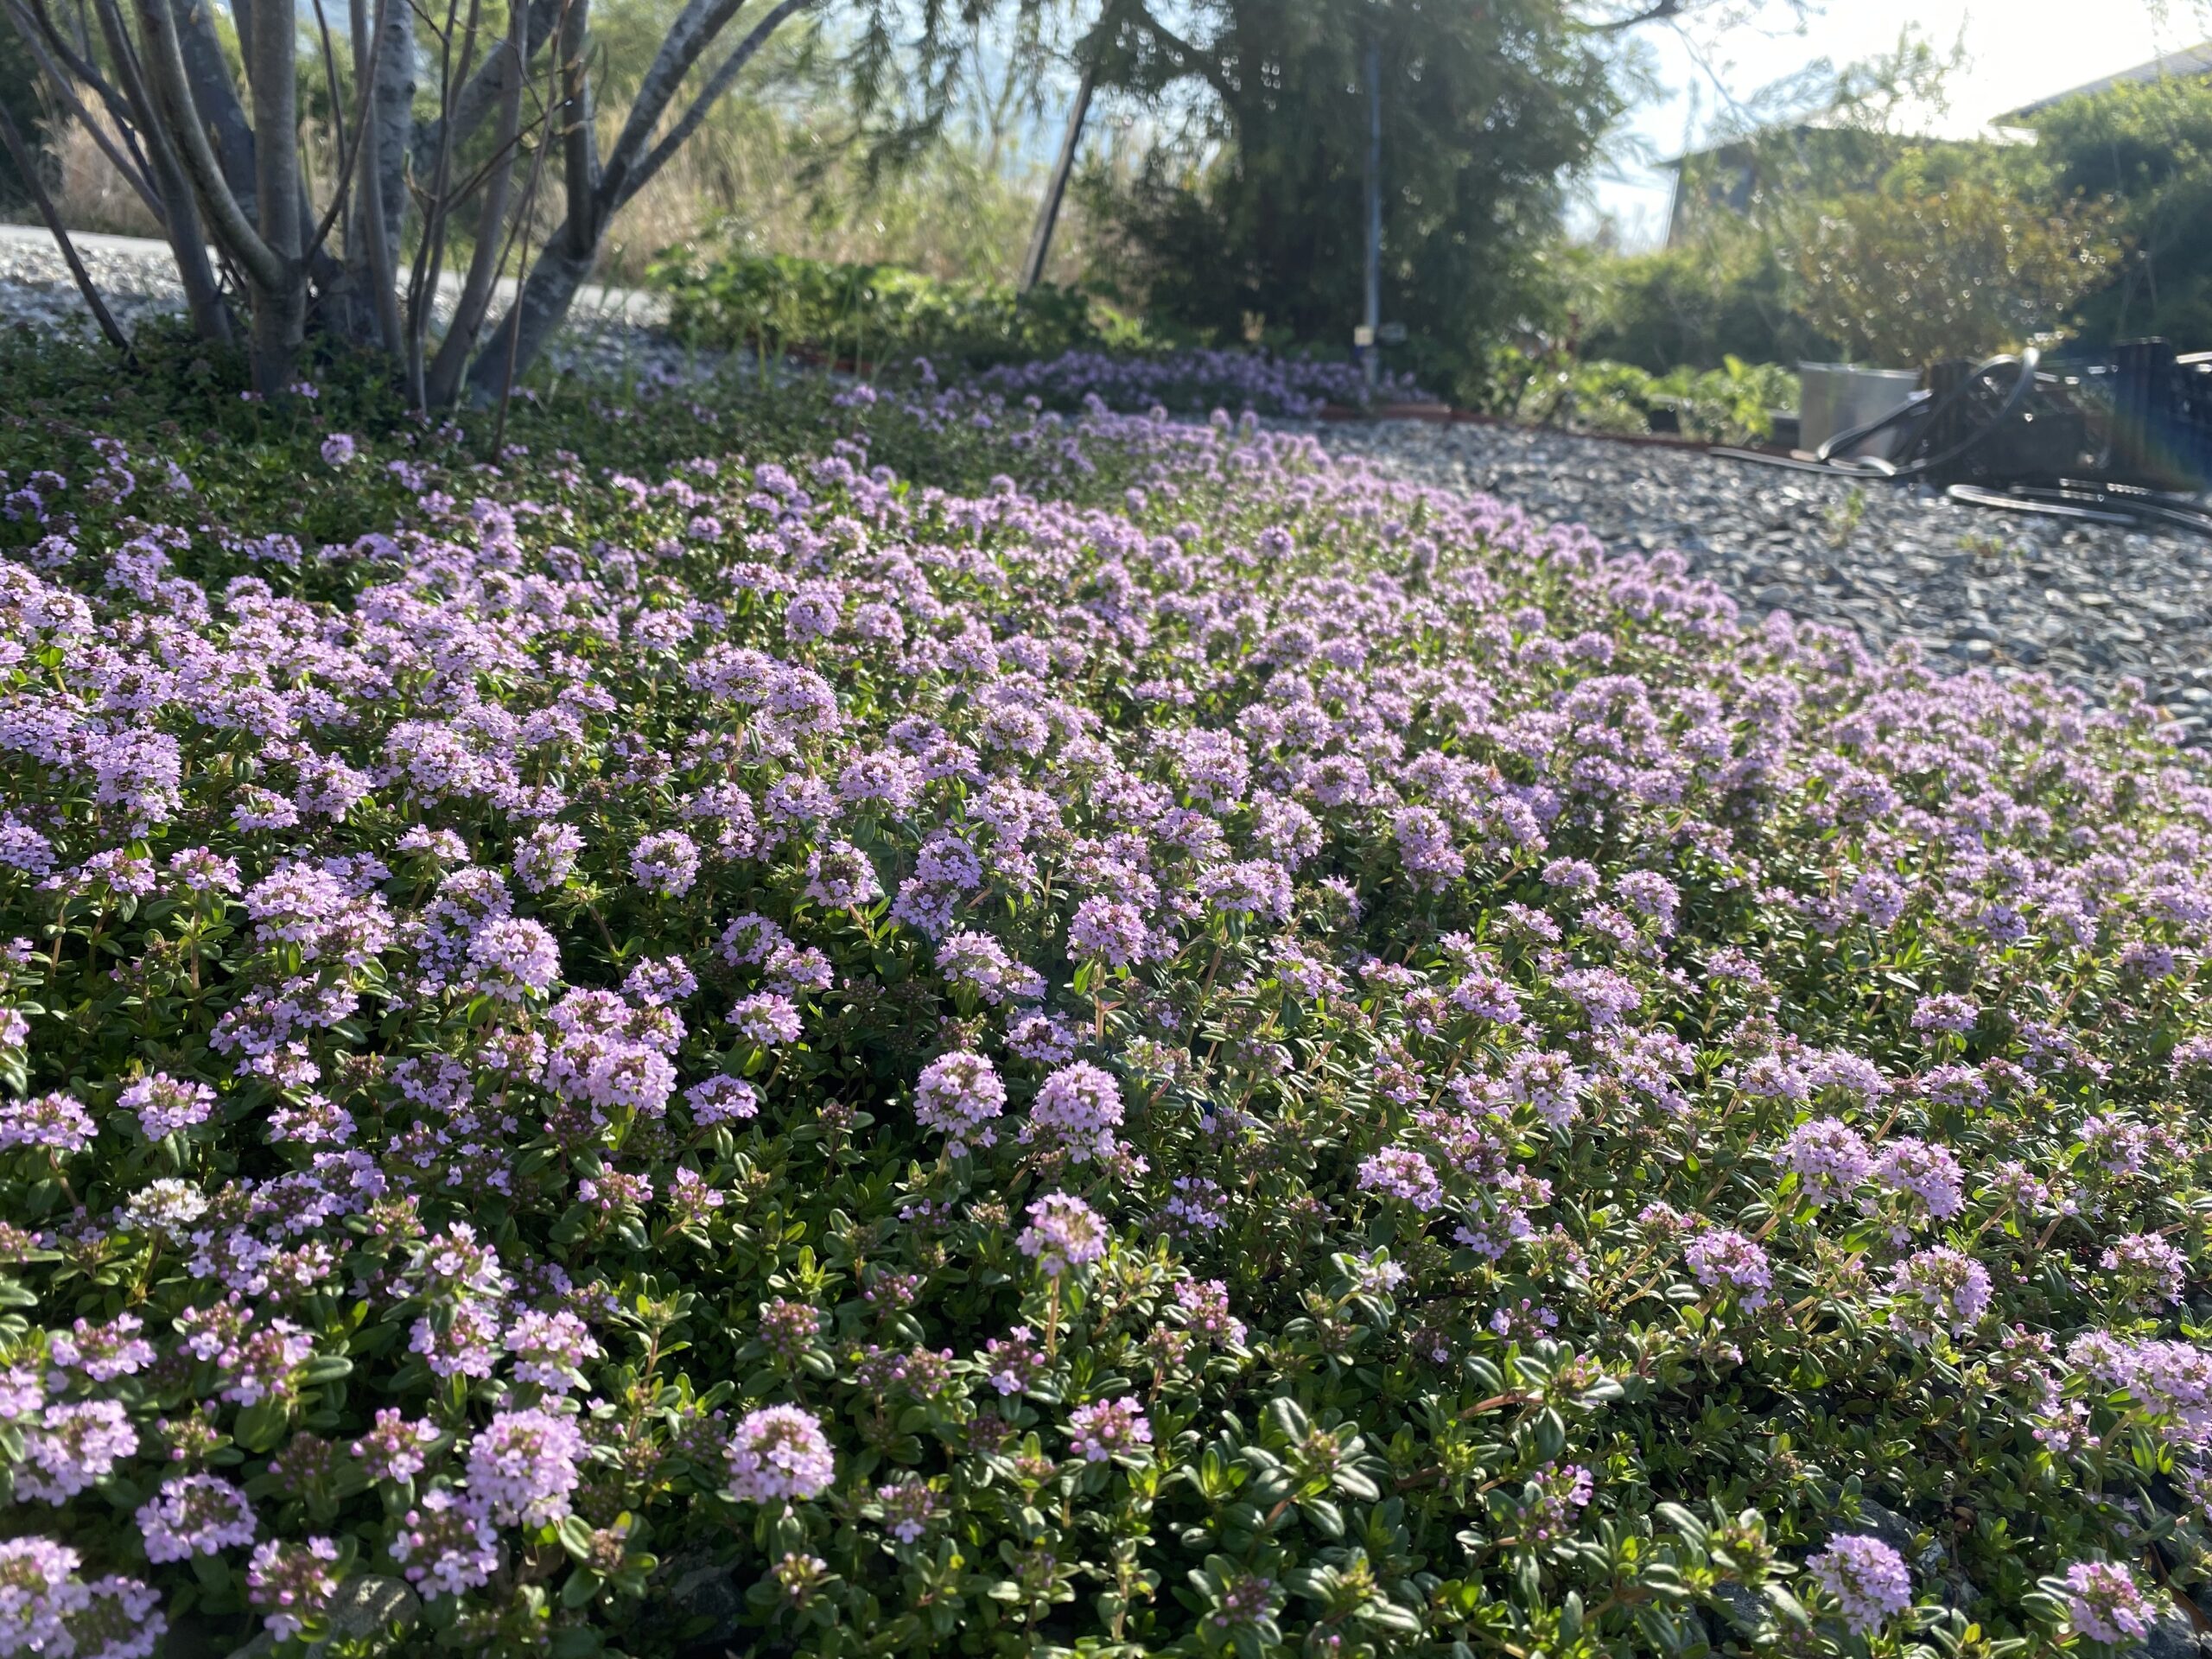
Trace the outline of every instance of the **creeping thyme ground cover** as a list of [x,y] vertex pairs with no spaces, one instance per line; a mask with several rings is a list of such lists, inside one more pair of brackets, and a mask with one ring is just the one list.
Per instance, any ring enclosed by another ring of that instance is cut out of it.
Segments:
[[7,344],[0,540],[0,1656],[220,1652],[254,1636],[353,1653],[1596,1654],[2108,1652],[2204,1578],[2212,1375],[2206,1295],[2212,792],[2142,709],[1872,658],[1834,632],[1745,621],[1673,557],[1619,557],[1499,505],[1389,485],[1245,424],[1033,413],[954,391],[907,402],[794,387],[764,409],[690,391],[520,411],[496,467],[475,432],[383,429],[334,393],[242,406],[181,367],[171,391],[105,396],[55,354]]

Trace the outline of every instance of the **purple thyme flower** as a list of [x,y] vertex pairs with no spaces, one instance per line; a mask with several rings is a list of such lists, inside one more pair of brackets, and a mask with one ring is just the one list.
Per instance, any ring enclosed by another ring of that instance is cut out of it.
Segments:
[[1087,1203],[1072,1195],[1058,1192],[1045,1195],[1027,1206],[1031,1224],[1020,1233],[1016,1242],[1021,1251],[1037,1260],[1039,1267],[1048,1277],[1059,1278],[1073,1269],[1103,1259],[1110,1236],[1103,1222]]
[[1135,1396],[1124,1396],[1114,1402],[1101,1401],[1076,1409],[1071,1415],[1071,1435],[1074,1449],[1088,1462],[1103,1462],[1116,1456],[1141,1455],[1141,1448],[1152,1443],[1152,1428]]
[[2103,1561],[2082,1561],[2070,1565],[2063,1577],[2069,1620],[2075,1630],[2092,1640],[2117,1646],[2139,1642],[2149,1633],[2152,1611],[2126,1566]]
[[741,1501],[765,1503],[794,1498],[814,1498],[827,1491],[835,1479],[835,1457],[818,1420],[809,1412],[791,1405],[773,1405],[753,1411],[738,1422],[728,1444],[728,1457],[732,1474],[730,1491]]
[[1770,1267],[1765,1250],[1738,1231],[1716,1229],[1698,1234],[1685,1248],[1685,1259],[1698,1283],[1707,1288],[1733,1292],[1745,1309],[1753,1312],[1765,1304],[1771,1284]]
[[985,1147],[995,1144],[996,1131],[992,1122],[1003,1112],[1007,1093],[988,1058],[960,1051],[934,1059],[921,1073],[915,1096],[918,1122],[948,1136],[949,1149],[957,1154],[965,1151],[969,1143]]
[[1867,1635],[1878,1630],[1887,1618],[1907,1609],[1913,1600],[1910,1573],[1896,1549],[1875,1538],[1860,1535],[1838,1535],[1806,1563],[1809,1576],[1840,1603],[1846,1624],[1856,1634]]

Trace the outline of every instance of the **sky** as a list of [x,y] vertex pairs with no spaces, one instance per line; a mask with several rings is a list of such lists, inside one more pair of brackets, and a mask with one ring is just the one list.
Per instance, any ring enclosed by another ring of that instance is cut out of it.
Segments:
[[1947,86],[1948,111],[1922,124],[1931,136],[1968,137],[1982,133],[1994,115],[2212,37],[2212,0],[1824,0],[1799,29],[1783,0],[1766,0],[1766,22],[1743,25],[1711,38],[1707,68],[1666,26],[1640,30],[1637,49],[1649,54],[1658,85],[1654,98],[1633,113],[1611,147],[1607,166],[1573,218],[1584,230],[1610,214],[1629,247],[1655,246],[1663,237],[1671,177],[1649,162],[1695,147],[1723,108],[1716,81],[1739,99],[1822,57],[1840,66],[1891,51],[1909,24],[1942,49],[1961,42],[1967,60]]

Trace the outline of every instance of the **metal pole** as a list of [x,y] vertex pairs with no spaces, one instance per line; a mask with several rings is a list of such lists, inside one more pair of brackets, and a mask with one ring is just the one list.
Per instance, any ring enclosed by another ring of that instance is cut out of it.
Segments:
[[1083,70],[1060,149],[1047,184],[1019,278],[1019,291],[1028,294],[1041,281],[1054,230],[1079,145],[1093,89],[1094,71],[1088,63]]
[[1363,320],[1365,379],[1371,392],[1380,379],[1377,334],[1380,325],[1380,263],[1382,217],[1381,171],[1382,159],[1382,117],[1380,52],[1379,41],[1371,35],[1366,50],[1365,72],[1369,105],[1369,137],[1365,170],[1366,231]]

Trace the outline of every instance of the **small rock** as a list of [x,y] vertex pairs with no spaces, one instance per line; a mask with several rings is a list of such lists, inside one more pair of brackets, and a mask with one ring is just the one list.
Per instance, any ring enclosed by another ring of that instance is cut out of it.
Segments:
[[[415,1592],[401,1580],[370,1573],[346,1580],[342,1583],[328,1612],[332,1639],[356,1643],[385,1637],[396,1625],[402,1637],[413,1627],[420,1613],[420,1601]],[[268,1659],[277,1645],[265,1630],[229,1656],[231,1659]],[[307,1647],[308,1659],[321,1659],[329,1643],[321,1641]]]
[[2125,1650],[2129,1659],[2202,1659],[2212,1651],[2212,1643],[2208,1643],[2183,1611],[2168,1599],[2143,1641]]
[[709,1549],[686,1549],[666,1559],[656,1573],[649,1617],[655,1627],[683,1642],[690,1649],[708,1648],[733,1640],[742,1628],[746,1607],[745,1589],[728,1565],[718,1560]]

